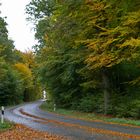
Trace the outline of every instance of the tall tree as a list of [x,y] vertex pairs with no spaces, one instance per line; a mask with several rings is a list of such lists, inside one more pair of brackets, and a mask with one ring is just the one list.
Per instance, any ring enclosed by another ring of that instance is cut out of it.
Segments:
[[[38,73],[40,73],[40,78],[47,86],[56,101],[63,104],[62,106],[70,107],[74,105],[80,106],[79,102],[89,99],[84,97],[86,95],[87,97],[92,95],[96,98],[97,93],[104,93],[104,112],[105,114],[109,113],[112,101],[110,96],[119,88],[118,95],[115,94],[112,96],[118,96],[122,94],[125,90],[131,88],[127,85],[130,81],[134,82],[138,82],[139,78],[135,81],[132,79],[138,77],[139,73],[136,72],[136,67],[139,62],[140,47],[139,26],[140,21],[139,14],[139,0],[122,0],[118,1],[116,0],[102,1],[98,0],[94,1],[90,0],[72,0],[68,1],[54,1],[50,14],[46,13],[44,8],[48,6],[42,7],[39,11],[40,3],[46,4],[47,1],[43,2],[43,1],[33,3],[28,6],[28,13],[35,18],[37,18],[38,22],[36,28],[36,36],[42,46],[38,48],[41,50],[37,54],[37,60],[39,61],[39,65]],[[38,9],[37,14],[32,12]],[[40,17],[36,16],[43,11]],[[76,99],[75,103],[71,101],[75,98]],[[129,72],[126,70],[129,64]],[[100,110],[100,105],[96,107]],[[134,75],[129,73],[133,71]],[[31,9],[32,6],[36,8]],[[102,96],[98,96],[101,98],[102,101]],[[126,95],[128,97],[128,91]],[[83,100],[79,99],[83,97]]]

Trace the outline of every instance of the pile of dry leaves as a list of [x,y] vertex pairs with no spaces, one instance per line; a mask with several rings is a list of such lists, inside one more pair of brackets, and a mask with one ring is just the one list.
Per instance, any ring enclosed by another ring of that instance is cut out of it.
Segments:
[[12,129],[2,132],[0,132],[0,140],[66,140],[66,138],[60,136],[52,135],[46,132],[37,131],[32,129],[19,124],[16,124]]

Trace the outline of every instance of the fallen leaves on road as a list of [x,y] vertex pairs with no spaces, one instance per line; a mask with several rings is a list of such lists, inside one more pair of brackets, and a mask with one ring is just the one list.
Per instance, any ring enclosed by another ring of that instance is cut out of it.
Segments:
[[51,120],[44,118],[39,117],[28,113],[23,111],[24,110],[20,109],[20,112],[25,115],[36,119],[40,119],[35,121],[43,124],[47,124],[48,122],[53,123],[59,125],[70,127],[76,128],[83,129],[86,131],[90,132],[95,133],[106,135],[114,136],[119,137],[121,137],[125,139],[125,138],[130,139],[140,140],[140,136],[138,135],[124,133],[115,131],[107,130],[98,128],[94,128],[86,126],[82,126],[78,124],[73,124],[64,122],[60,122],[56,120]]
[[66,138],[59,136],[53,135],[46,132],[38,131],[32,129],[19,124],[16,124],[15,127],[14,127],[11,129],[4,132],[0,132],[0,140],[66,140]]

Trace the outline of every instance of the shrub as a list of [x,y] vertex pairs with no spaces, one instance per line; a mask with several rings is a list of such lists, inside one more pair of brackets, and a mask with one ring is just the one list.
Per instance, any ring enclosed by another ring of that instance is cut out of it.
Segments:
[[127,99],[123,100],[126,101],[121,103],[116,107],[116,115],[119,117],[128,117],[126,118],[132,117],[138,119],[140,118],[140,100],[136,99],[126,100]]
[[78,109],[81,111],[86,112],[92,112],[98,109],[98,98],[95,96],[87,96],[83,98],[80,100],[80,101]]

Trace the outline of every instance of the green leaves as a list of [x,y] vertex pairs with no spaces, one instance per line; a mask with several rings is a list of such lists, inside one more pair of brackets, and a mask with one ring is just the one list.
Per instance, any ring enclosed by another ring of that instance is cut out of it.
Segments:
[[[139,82],[139,68],[138,66],[140,58],[140,27],[139,0],[106,0],[102,1],[98,0],[94,1],[85,0],[54,1],[36,1],[31,2],[27,7],[30,8],[26,11],[30,16],[28,17],[33,17],[38,21],[36,25],[36,37],[39,41],[39,43],[36,59],[37,63],[37,72],[40,80],[49,92],[52,98],[57,104],[59,106],[70,108],[75,108],[79,105],[83,106],[85,103],[90,109],[90,111],[95,110],[94,106],[99,100],[103,101],[103,94],[108,92],[110,96],[110,102],[107,96],[104,99],[105,105],[97,105],[96,110],[97,112],[103,111],[103,106],[107,106],[107,101],[109,104],[108,108],[110,112],[115,114],[112,109],[110,109],[115,102],[113,98],[116,94],[116,99],[121,98],[125,94],[129,96],[131,88]],[[97,100],[93,100],[94,103],[91,102],[90,97],[94,98],[97,94],[102,94]],[[78,103],[83,100],[83,105]],[[81,107],[80,109],[86,110],[85,108]],[[87,104],[90,99],[90,105]],[[52,7],[49,10],[48,6]],[[133,83],[133,85],[128,84]]]
[[[34,56],[32,52],[29,52],[23,53],[14,49],[13,41],[8,38],[8,31],[6,27],[7,25],[4,19],[0,17],[0,105],[6,105],[17,104],[23,102],[23,100],[26,101],[30,101],[35,99],[39,97],[41,92],[40,85],[35,78],[32,73],[35,66]],[[15,67],[16,65],[16,69]]]
[[1,75],[2,73],[0,80],[0,103],[1,105],[16,104],[22,102],[23,97],[22,84],[22,83],[19,77],[18,73],[5,63],[6,64],[2,64],[4,65],[0,67],[1,73],[2,71]]

